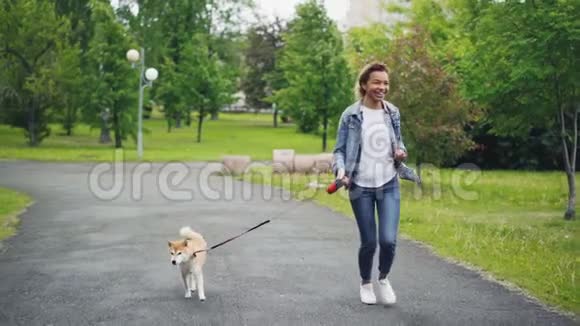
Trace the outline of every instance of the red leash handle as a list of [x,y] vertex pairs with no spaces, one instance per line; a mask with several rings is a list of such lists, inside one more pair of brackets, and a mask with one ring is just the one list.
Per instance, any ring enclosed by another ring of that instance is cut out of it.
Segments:
[[328,194],[332,194],[339,190],[339,189],[345,185],[345,184],[341,179],[337,179],[327,187],[327,192]]

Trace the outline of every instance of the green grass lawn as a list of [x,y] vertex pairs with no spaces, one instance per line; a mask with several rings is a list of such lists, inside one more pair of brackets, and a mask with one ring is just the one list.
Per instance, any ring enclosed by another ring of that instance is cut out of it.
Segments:
[[[469,264],[490,273],[495,279],[513,284],[546,303],[576,313],[580,313],[580,293],[576,280],[580,258],[580,224],[579,220],[568,222],[563,220],[567,188],[564,173],[512,172],[497,171],[491,172],[474,172],[430,169],[424,172],[424,187],[422,192],[408,181],[402,181],[401,233],[407,237],[428,244],[439,255]],[[316,180],[325,185],[332,181],[332,175],[312,176],[299,175],[270,177],[269,171],[261,171],[257,175],[245,177],[254,181],[282,186],[291,190],[300,198],[313,198],[317,202],[353,218],[346,191],[342,190],[330,196],[323,190],[307,190],[306,185]]]
[[0,241],[10,236],[14,235],[19,220],[16,215],[32,201],[30,197],[24,194],[15,191],[0,187]]
[[[297,153],[317,153],[322,151],[322,139],[318,136],[298,133],[294,125],[280,124],[278,128],[272,127],[272,116],[265,114],[244,114],[222,113],[217,121],[206,120],[203,127],[202,142],[197,144],[197,125],[175,129],[171,133],[167,132],[166,122],[161,119],[145,120],[144,127],[148,130],[144,137],[144,161],[171,161],[175,160],[192,161],[220,161],[223,155],[250,155],[253,160],[272,160],[272,149],[281,148],[295,149]],[[5,125],[0,125],[0,159],[20,159],[62,161],[109,161],[113,159],[114,151],[112,145],[100,145],[98,141],[100,130],[81,125],[76,128],[73,136],[64,136],[59,125],[52,125],[52,135],[43,141],[38,148],[29,148],[21,129],[15,129]],[[132,139],[127,139],[124,148],[125,160],[137,160],[136,145]],[[334,145],[334,139],[329,139],[329,148]]]

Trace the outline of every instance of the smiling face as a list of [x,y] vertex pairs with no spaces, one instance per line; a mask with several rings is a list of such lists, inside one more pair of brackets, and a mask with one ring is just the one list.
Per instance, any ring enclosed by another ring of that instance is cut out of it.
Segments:
[[389,91],[389,77],[386,71],[373,71],[370,75],[368,81],[361,85],[365,92],[365,98],[374,102],[379,102],[383,100]]
[[171,263],[174,265],[178,265],[188,260],[187,257],[185,250],[187,249],[187,240],[184,240],[180,241],[168,241],[168,244],[171,257]]

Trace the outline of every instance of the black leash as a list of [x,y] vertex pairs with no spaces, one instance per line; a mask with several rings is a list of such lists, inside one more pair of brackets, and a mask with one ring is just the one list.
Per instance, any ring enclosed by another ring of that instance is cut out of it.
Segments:
[[[211,250],[215,249],[225,244],[242,236],[247,233],[252,231],[262,226],[271,222],[271,220],[278,219],[282,216],[286,214],[291,211],[288,209],[282,209],[280,213],[276,215],[271,219],[266,220],[255,226],[243,232],[238,235],[221,242],[209,248],[195,251],[192,255],[195,257],[196,254],[202,252],[207,252]],[[297,208],[305,204],[313,201],[313,198],[308,198],[299,201],[293,208]]]
[[228,239],[211,247],[207,249],[199,250],[194,252],[193,255],[194,256],[198,253],[202,252],[206,252],[212,250],[221,246],[231,241],[240,237],[245,234],[254,230],[270,222],[272,220],[267,220],[245,231],[234,237]]

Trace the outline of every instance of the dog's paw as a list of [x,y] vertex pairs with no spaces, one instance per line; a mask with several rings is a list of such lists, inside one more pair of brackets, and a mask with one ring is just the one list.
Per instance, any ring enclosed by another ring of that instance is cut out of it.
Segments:
[[190,289],[191,290],[189,290],[191,294],[192,292],[192,294],[196,292],[196,289]]
[[206,297],[204,296],[200,296],[199,299],[202,303],[203,302],[206,300]]
[[191,298],[192,296],[190,291],[187,291],[185,294],[185,298]]

